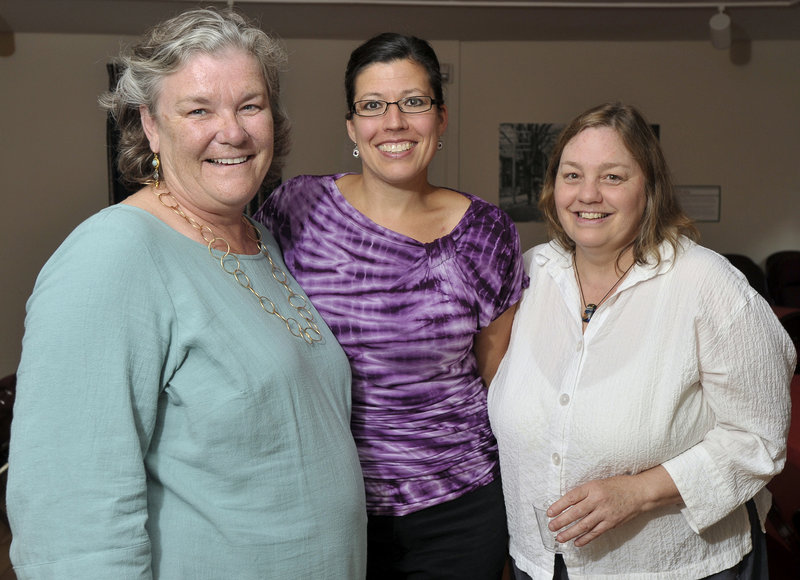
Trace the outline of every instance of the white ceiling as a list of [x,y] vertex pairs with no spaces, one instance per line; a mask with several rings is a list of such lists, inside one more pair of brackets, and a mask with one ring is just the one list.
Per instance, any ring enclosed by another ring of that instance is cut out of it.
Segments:
[[[708,20],[717,10],[717,5],[724,5],[732,20],[734,40],[800,40],[800,0],[776,1],[720,0],[716,2],[699,2],[690,0],[621,2],[586,0],[582,2],[521,0],[321,0],[234,0],[235,8],[260,21],[263,28],[285,38],[363,39],[387,30],[411,33],[428,39],[445,40],[701,40],[709,38]],[[196,4],[226,6],[228,1],[198,3],[193,0],[0,0],[0,29],[22,33],[139,34],[152,24]]]

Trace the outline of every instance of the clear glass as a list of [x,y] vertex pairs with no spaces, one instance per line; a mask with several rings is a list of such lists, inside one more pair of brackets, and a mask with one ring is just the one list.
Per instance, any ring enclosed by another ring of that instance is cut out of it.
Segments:
[[[558,500],[560,496],[546,496],[534,501],[533,506],[542,542],[546,550],[557,553],[563,553],[568,546],[560,543],[556,539],[557,534],[578,522],[574,522],[556,531],[551,531],[549,525],[553,518],[548,517],[546,512],[548,508]],[[573,549],[574,553],[574,545],[570,544]],[[567,508],[567,511],[572,508]]]
[[557,532],[551,531],[548,526],[552,518],[547,516],[546,511],[558,498],[546,498],[534,503],[534,509],[541,539],[545,549],[551,552],[560,553],[562,552],[561,544],[556,541]]
[[413,114],[426,112],[431,110],[434,104],[438,104],[436,100],[428,96],[409,96],[397,101],[390,102],[374,99],[370,99],[357,101],[353,104],[352,111],[356,115],[364,117],[383,116],[388,110],[389,105],[396,105],[401,112]]

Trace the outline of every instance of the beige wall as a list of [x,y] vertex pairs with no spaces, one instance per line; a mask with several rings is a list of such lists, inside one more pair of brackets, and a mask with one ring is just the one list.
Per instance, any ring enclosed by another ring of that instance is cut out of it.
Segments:
[[[722,253],[742,253],[761,263],[773,250],[800,249],[800,50],[800,42],[766,42],[753,44],[750,62],[743,66],[732,65],[725,51],[715,50],[706,42],[629,43],[466,43],[462,46],[460,186],[496,201],[498,186],[497,125],[502,122],[568,122],[574,115],[599,102],[619,99],[639,106],[653,123],[660,124],[660,139],[677,184],[722,186],[720,223],[698,223],[704,245]],[[540,225],[530,223],[519,226],[524,248],[545,239]]]
[[[763,42],[754,44],[747,65],[733,65],[726,52],[713,50],[707,42],[637,43],[433,42],[442,62],[452,65],[453,81],[445,88],[451,118],[445,146],[431,170],[432,181],[475,193],[495,203],[498,199],[498,124],[504,122],[565,122],[580,111],[603,100],[620,99],[639,105],[661,129],[661,140],[678,183],[722,186],[722,221],[699,224],[705,244],[718,251],[748,254],[759,263],[772,251],[800,248],[800,81],[800,42]],[[75,225],[107,204],[105,117],[96,105],[96,96],[106,88],[105,62],[119,50],[120,38],[110,36],[17,34],[15,54],[0,58],[0,191],[4,207],[0,215],[0,260],[4,273],[0,293],[0,376],[14,371],[18,362],[26,301],[41,265]],[[289,40],[290,68],[284,75],[284,96],[295,126],[293,151],[285,175],[355,170],[344,126],[342,76],[348,54],[357,42]],[[540,225],[520,224],[521,238],[526,248],[545,239]]]
[[25,304],[39,270],[64,237],[81,221],[108,204],[105,141],[105,117],[96,104],[98,94],[107,88],[106,57],[119,52],[119,37],[63,35],[20,34],[15,37],[16,50],[11,57],[0,57],[0,197],[2,204],[0,215],[0,264],[4,272],[0,292],[0,376],[14,372],[19,359]]

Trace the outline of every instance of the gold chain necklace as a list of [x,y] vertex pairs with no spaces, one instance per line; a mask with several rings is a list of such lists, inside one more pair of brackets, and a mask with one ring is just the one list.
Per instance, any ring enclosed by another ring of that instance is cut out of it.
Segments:
[[575,256],[573,253],[573,265],[580,292],[582,302],[584,306],[584,310],[581,319],[584,323],[589,323],[596,310],[601,306],[625,276],[631,269],[635,263],[635,261],[627,268],[597,304],[591,303],[587,304],[584,297],[579,273],[576,262]]
[[[248,276],[242,269],[238,257],[231,252],[231,247],[226,239],[215,234],[210,227],[197,221],[184,213],[176,199],[168,190],[158,191],[158,182],[155,182],[153,191],[161,204],[182,218],[201,234],[202,239],[208,244],[208,251],[214,259],[218,260],[223,271],[232,275],[237,282],[252,293],[257,299],[262,309],[268,314],[273,315],[282,320],[291,334],[310,344],[322,341],[322,335],[311,311],[306,297],[295,292],[288,284],[288,276],[274,262],[267,248],[263,243],[260,231],[242,215],[242,220],[246,227],[248,237],[255,242],[261,254],[266,257],[270,265],[273,278],[284,287],[288,294],[287,299],[290,306],[296,310],[303,323],[292,317],[284,317],[277,309],[276,305],[269,297],[261,295],[254,289]],[[224,250],[214,250],[214,244],[220,243]],[[165,202],[165,197],[171,198],[172,204]]]

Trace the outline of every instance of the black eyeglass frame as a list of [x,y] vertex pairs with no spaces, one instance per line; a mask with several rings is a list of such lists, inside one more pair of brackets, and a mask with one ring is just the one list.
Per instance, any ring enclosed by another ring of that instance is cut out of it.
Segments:
[[[350,114],[366,118],[383,116],[387,114],[390,105],[396,105],[399,111],[405,114],[419,114],[428,112],[433,109],[433,107],[441,104],[444,102],[426,95],[411,95],[398,100],[390,102],[379,99],[364,99],[354,102],[350,109]],[[384,111],[378,114],[367,115],[356,112],[356,104],[365,102],[375,102],[384,103],[385,105]],[[430,107],[424,110],[410,111],[405,111],[401,105],[402,102],[415,98],[430,99]]]

